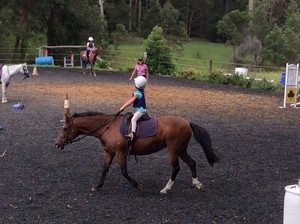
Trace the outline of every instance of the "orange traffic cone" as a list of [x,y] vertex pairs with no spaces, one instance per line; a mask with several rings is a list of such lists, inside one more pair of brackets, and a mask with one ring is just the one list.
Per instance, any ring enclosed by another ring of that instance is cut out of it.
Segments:
[[38,75],[37,71],[37,67],[35,66],[33,69],[32,75]]
[[67,92],[65,95],[64,106],[64,110],[63,119],[59,121],[61,122],[65,122],[66,121],[65,118],[66,115],[71,115],[69,105],[69,100]]

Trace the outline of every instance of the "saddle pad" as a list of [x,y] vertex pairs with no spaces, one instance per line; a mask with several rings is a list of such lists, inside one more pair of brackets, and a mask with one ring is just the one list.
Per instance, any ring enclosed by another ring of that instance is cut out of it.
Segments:
[[[151,119],[143,121],[138,121],[137,124],[137,129],[136,138],[140,138],[149,137],[153,136],[157,134],[157,128],[156,117],[151,117]],[[129,126],[131,126],[131,120],[127,120],[126,116],[123,116],[120,126],[120,132],[123,136],[128,134],[129,132]]]
[[82,58],[87,59],[87,51],[85,50],[86,51],[82,51]]

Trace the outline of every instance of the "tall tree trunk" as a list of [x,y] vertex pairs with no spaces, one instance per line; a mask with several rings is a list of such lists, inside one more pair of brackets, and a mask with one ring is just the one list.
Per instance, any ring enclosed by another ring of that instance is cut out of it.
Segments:
[[28,6],[28,1],[26,1],[22,6],[19,11],[20,11],[20,18],[19,22],[17,26],[17,32],[16,36],[14,49],[12,58],[15,59],[17,58],[16,54],[17,55],[20,44],[22,42],[24,29],[28,20],[29,7]]
[[228,0],[225,0],[225,11],[226,13],[229,12],[229,4]]
[[138,5],[138,31],[140,34],[141,25],[141,21],[142,9],[141,5],[142,7],[141,0],[139,0]]
[[253,11],[255,3],[255,0],[249,0],[248,7],[249,11]]
[[104,17],[104,2],[106,1],[102,0],[99,0],[99,4],[100,14],[103,19]]
[[129,18],[128,23],[128,31],[131,32],[132,30],[132,0],[130,0],[129,3],[129,16],[128,20]]
[[188,34],[189,38],[191,36],[191,32],[193,20],[194,18],[193,19],[194,13],[194,12],[192,9],[189,21]]
[[191,37],[189,35],[189,7],[187,6],[186,13],[185,24],[185,28],[186,34],[189,36],[187,37]]
[[[47,44],[48,46],[52,46],[55,45],[54,32],[54,23],[55,13],[56,15],[55,11],[55,7],[53,7],[50,12],[50,14],[48,18],[47,25]],[[48,49],[48,54],[53,54],[53,49]]]

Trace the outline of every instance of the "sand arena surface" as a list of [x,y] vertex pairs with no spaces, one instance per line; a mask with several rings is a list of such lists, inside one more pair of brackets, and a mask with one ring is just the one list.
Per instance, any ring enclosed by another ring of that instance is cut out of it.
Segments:
[[[97,71],[97,77],[81,75],[81,69],[45,68],[38,68],[39,75],[23,81],[21,75],[16,75],[9,86],[7,97],[9,104],[0,104],[0,125],[5,126],[0,132],[0,154],[5,153],[0,159],[0,208],[1,212],[0,223],[165,223],[252,223],[282,223],[283,213],[285,186],[295,184],[299,176],[300,148],[299,150],[300,121],[299,110],[291,108],[287,110],[279,109],[283,102],[283,93],[249,89],[217,84],[212,84],[171,77],[161,77],[152,75],[146,89],[148,111],[152,115],[177,115],[204,127],[211,135],[214,147],[223,153],[223,159],[213,167],[209,166],[200,145],[194,139],[190,143],[188,152],[197,163],[197,172],[199,179],[204,185],[206,191],[200,192],[191,187],[191,175],[188,167],[181,161],[181,169],[170,194],[163,196],[158,193],[165,185],[170,175],[170,168],[165,150],[148,156],[139,157],[136,164],[134,157],[129,157],[128,168],[129,174],[143,186],[144,192],[139,192],[133,188],[121,174],[117,163],[114,161],[102,189],[97,193],[89,191],[102,170],[103,151],[98,139],[89,137],[67,146],[62,152],[54,147],[56,137],[62,125],[64,94],[69,94],[71,112],[97,111],[113,115],[130,96],[134,88],[132,83],[128,81],[130,74],[104,71]],[[13,110],[12,105],[22,101],[24,110]]]

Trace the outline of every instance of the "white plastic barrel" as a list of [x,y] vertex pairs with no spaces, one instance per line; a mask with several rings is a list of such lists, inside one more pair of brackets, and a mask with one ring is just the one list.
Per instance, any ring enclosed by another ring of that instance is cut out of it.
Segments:
[[290,185],[285,187],[284,205],[283,224],[300,224],[300,187],[297,185]]
[[240,67],[236,67],[235,70],[235,74],[243,76],[247,76],[248,70],[247,68]]

